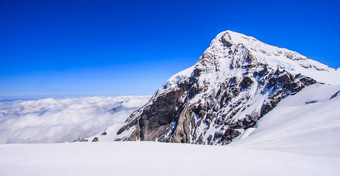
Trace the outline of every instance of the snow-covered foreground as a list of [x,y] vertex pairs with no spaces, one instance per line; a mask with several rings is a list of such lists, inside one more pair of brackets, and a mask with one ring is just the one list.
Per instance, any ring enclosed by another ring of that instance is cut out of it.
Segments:
[[37,100],[23,101],[6,101],[0,102],[0,143],[28,143],[61,142],[72,141],[78,138],[88,137],[103,132],[108,126],[121,124],[135,110],[139,108],[147,102],[150,96],[125,96],[121,97],[96,97],[74,98],[54,99],[50,98]]
[[1,175],[9,176],[14,175],[36,176],[41,175],[45,176],[90,175],[98,175],[102,176],[111,175],[119,176],[123,175],[130,176],[144,176],[191,175],[235,175],[239,176],[248,175],[275,176],[316,175],[340,175],[340,158],[336,157],[328,157],[260,150],[241,148],[226,146],[211,146],[146,142],[103,142],[101,143],[75,143],[53,144],[10,144],[0,145],[0,167]]

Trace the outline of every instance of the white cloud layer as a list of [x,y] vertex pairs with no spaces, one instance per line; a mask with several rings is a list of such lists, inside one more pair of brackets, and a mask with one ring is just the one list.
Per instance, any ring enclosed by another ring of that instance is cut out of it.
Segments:
[[16,101],[0,102],[0,143],[40,143],[69,142],[75,139],[88,137],[99,133],[105,130],[109,126],[123,122],[132,112],[145,104],[151,96],[125,96],[123,97],[92,97],[80,98],[54,99],[50,98],[30,101]]

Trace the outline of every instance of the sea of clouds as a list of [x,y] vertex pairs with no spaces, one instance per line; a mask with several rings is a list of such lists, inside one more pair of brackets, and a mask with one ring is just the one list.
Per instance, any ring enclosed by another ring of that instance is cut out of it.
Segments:
[[84,138],[95,135],[104,131],[109,126],[120,123],[123,123],[130,114],[137,109],[145,104],[149,100],[150,96],[125,96],[121,97],[96,97],[74,98],[55,99],[51,98],[36,100],[34,100],[0,101],[0,143],[44,143],[67,142],[71,142],[78,138]]

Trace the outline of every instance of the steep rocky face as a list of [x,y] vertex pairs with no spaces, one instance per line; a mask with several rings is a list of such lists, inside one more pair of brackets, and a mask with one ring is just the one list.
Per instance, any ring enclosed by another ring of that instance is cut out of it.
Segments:
[[318,62],[309,59],[295,52],[265,44],[251,37],[230,31],[226,31],[219,34],[212,42],[209,47],[203,54],[195,65],[171,77],[164,86],[157,91],[145,106],[131,114],[124,125],[118,132],[115,140],[136,140],[189,143],[198,144],[228,144],[245,130],[256,125],[257,121],[276,106],[279,102],[287,96],[295,94],[307,86],[315,83],[320,80],[317,72],[327,73],[336,71]]

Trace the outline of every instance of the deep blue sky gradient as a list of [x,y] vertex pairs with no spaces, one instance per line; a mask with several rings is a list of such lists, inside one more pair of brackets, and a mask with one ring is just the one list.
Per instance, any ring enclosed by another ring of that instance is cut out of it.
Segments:
[[193,65],[208,46],[211,40],[220,32],[226,30],[232,30],[252,36],[266,43],[294,50],[306,56],[335,68],[340,67],[339,53],[340,49],[340,22],[339,1],[312,1],[284,0],[274,1],[241,1],[233,0],[217,1],[213,0],[207,1],[152,1],[134,1],[64,0],[19,1],[15,0],[0,0],[0,96],[4,97],[13,96],[25,97],[70,96],[136,95],[153,94],[171,76],[177,72]]

